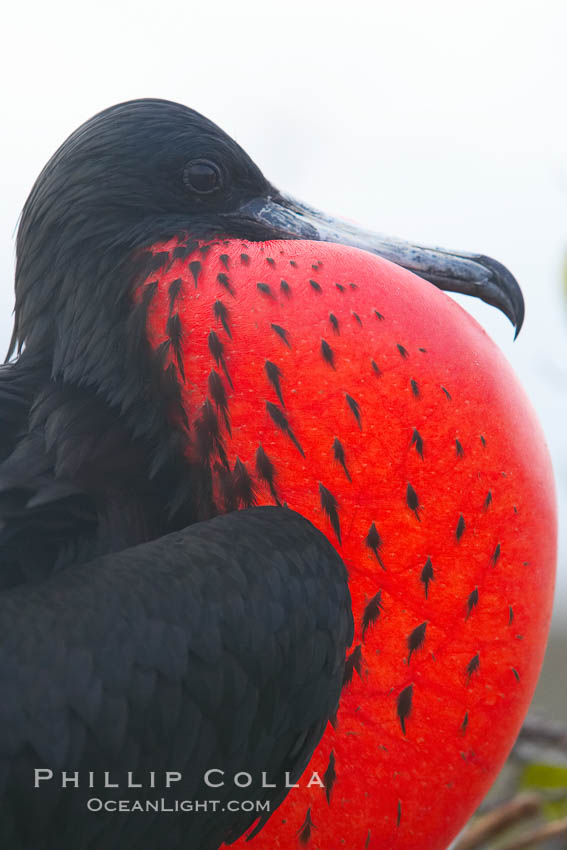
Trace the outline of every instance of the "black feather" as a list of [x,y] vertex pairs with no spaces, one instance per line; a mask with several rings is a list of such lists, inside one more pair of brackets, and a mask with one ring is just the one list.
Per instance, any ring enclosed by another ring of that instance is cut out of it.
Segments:
[[406,736],[406,722],[411,713],[413,697],[413,684],[409,684],[399,693],[397,701],[397,714],[401,725],[402,733]]
[[331,749],[328,765],[323,776],[323,780],[327,802],[330,806],[332,792],[336,778],[335,758],[334,751]]
[[229,326],[228,315],[229,315],[228,310],[222,301],[216,300],[213,307],[214,313],[216,319],[221,322],[224,329],[228,336],[232,339],[232,334]]
[[351,477],[348,470],[346,463],[344,448],[342,444],[338,438],[335,438],[333,444],[333,452],[334,458],[342,467],[349,482],[351,482]]
[[208,338],[208,347],[217,364],[220,365],[230,385],[231,389],[233,389],[233,384],[227,368],[224,356],[224,345],[218,336],[215,331],[211,331]]
[[406,491],[406,501],[408,506],[411,511],[413,511],[418,521],[420,521],[419,511],[421,507],[418,496],[415,490],[412,485],[408,483]]
[[185,374],[183,361],[182,344],[183,336],[181,322],[178,314],[174,312],[168,319],[166,326],[166,331],[174,351],[179,372],[183,381],[185,382]]
[[412,440],[411,442],[413,446],[415,443],[416,450],[419,455],[423,460],[423,439],[415,427],[412,436]]
[[377,621],[383,609],[381,598],[382,593],[380,589],[367,603],[363,612],[362,625],[362,639],[365,640],[367,629]]
[[428,558],[424,566],[420,576],[420,581],[424,584],[425,596],[426,600],[428,597],[429,582],[434,580],[434,572],[431,560],[432,559]]
[[228,410],[228,401],[225,388],[220,376],[214,369],[209,373],[208,386],[211,397],[216,406],[222,413],[225,425],[229,435],[232,436]]
[[355,670],[360,677],[362,674],[362,649],[361,645],[357,645],[348,656],[345,663],[343,682],[343,687],[347,686],[352,680]]
[[267,484],[270,490],[273,499],[276,505],[281,505],[275,486],[275,468],[271,460],[265,452],[261,444],[256,451],[256,470],[259,478]]
[[427,622],[423,622],[412,631],[407,638],[408,656],[407,660],[409,665],[413,653],[421,648],[425,640],[427,626]]
[[473,609],[478,605],[478,601],[479,597],[478,588],[475,588],[471,593],[468,598],[467,603],[467,610],[466,614],[465,619],[468,619]]
[[480,658],[478,652],[470,661],[466,669],[467,676],[467,680],[470,681],[470,679],[475,672],[477,672],[480,666]]
[[278,366],[271,361],[267,360],[265,364],[265,368],[266,374],[270,383],[276,392],[282,407],[286,407],[284,401],[281,388],[280,380],[282,376],[282,372]]
[[346,401],[357,422],[358,426],[362,430],[361,418],[360,407],[357,401],[348,394],[346,394]]
[[266,402],[266,408],[272,420],[276,426],[285,433],[286,433],[297,449],[303,457],[305,456],[304,452],[299,442],[293,432],[284,413],[276,405],[271,402]]
[[329,519],[338,540],[339,544],[341,544],[341,536],[340,523],[338,513],[338,503],[336,499],[333,495],[323,484],[319,483],[319,487],[321,503],[321,507]]
[[221,285],[225,289],[234,297],[234,291],[231,285],[228,277],[226,273],[219,273],[217,276],[217,280]]
[[202,265],[200,261],[194,260],[188,264],[189,269],[193,277],[194,281],[195,289],[198,285],[198,280],[202,269]]
[[292,348],[291,347],[288,336],[288,332],[282,327],[276,324],[272,323],[271,327],[275,332],[282,340],[288,348]]
[[176,300],[181,290],[182,286],[182,278],[178,278],[169,284],[168,290],[169,298],[169,313],[172,314],[175,304]]
[[334,355],[333,351],[330,346],[325,339],[322,339],[321,344],[321,351],[324,361],[334,369],[335,368],[334,361]]
[[307,811],[305,819],[297,834],[299,843],[305,846],[310,840],[312,831],[314,827],[311,815],[311,811],[310,807]]
[[383,542],[377,530],[375,523],[373,521],[365,541],[366,546],[373,552],[381,568],[386,572],[386,569],[379,551],[383,544]]

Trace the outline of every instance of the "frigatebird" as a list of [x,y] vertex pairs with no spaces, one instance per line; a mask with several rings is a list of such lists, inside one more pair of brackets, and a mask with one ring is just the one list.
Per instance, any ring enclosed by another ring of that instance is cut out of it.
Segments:
[[[258,466],[275,497],[273,507],[257,507],[247,470],[229,468],[217,430],[232,383],[217,337],[208,343],[217,365],[217,407],[206,404],[197,419],[181,398],[188,362],[172,366],[170,345],[153,347],[148,338],[148,316],[157,278],[176,260],[197,283],[208,247],[230,245],[319,242],[360,248],[398,264],[441,289],[474,295],[500,308],[520,331],[524,307],[518,283],[502,265],[484,256],[408,245],[329,217],[276,190],[232,138],[195,111],[165,100],[142,99],[113,106],[90,119],[67,139],[41,172],[26,202],[18,230],[15,323],[8,361],[0,373],[0,493],[2,569],[0,573],[0,835],[2,846],[27,850],[215,848],[265,824],[304,770],[327,725],[335,716],[342,685],[358,659],[344,659],[353,637],[353,618],[344,562],[324,534],[284,503],[275,492],[273,458],[257,455]],[[216,790],[222,805],[214,811],[94,815],[85,809],[87,799],[115,794],[101,778],[105,771],[122,786],[133,772],[139,799],[156,795],[160,772],[177,771],[183,778],[158,796],[202,799],[208,792],[202,776],[210,768],[253,775],[250,787]],[[278,366],[265,367],[282,406],[267,402],[272,421],[302,450],[285,416]],[[270,803],[264,813],[224,810],[226,800],[250,798]],[[321,484],[321,501],[336,534],[338,520],[332,494]],[[233,499],[219,499],[215,481],[228,468]],[[338,439],[333,454],[349,482],[352,476]],[[381,563],[380,538],[375,527],[365,543]],[[347,396],[354,428],[362,426],[356,400]],[[407,503],[419,521],[419,503],[408,483]],[[232,295],[240,272],[219,283]],[[258,298],[271,298],[270,285],[257,281]],[[326,366],[334,367],[330,345],[321,349]],[[273,323],[275,335],[288,345],[285,329]],[[53,772],[36,787],[36,769]],[[63,787],[62,773],[78,775]],[[171,339],[180,333],[171,316]],[[281,299],[290,295],[282,278]]]

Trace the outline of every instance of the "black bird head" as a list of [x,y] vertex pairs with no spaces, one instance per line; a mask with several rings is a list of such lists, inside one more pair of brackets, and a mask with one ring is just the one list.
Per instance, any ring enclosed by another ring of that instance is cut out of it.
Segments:
[[105,276],[114,276],[108,297],[123,295],[124,275],[123,262],[128,260],[136,247],[182,231],[205,236],[222,231],[264,240],[274,233],[274,227],[242,218],[238,210],[255,198],[276,194],[258,168],[236,142],[205,117],[181,105],[164,100],[144,99],[116,105],[99,113],[76,130],[55,153],[39,175],[24,207],[17,236],[16,319],[12,345],[53,344],[68,299],[97,297],[93,289],[103,284]]
[[141,228],[143,221],[148,224],[148,236],[154,236],[156,227],[164,220],[184,225],[209,217],[213,223],[218,214],[234,212],[252,198],[266,195],[273,191],[258,168],[237,143],[210,121],[189,108],[169,101],[148,99],[128,102],[111,107],[96,115],[75,131],[56,152],[40,174],[25,205],[19,235],[19,246],[23,249],[35,228],[65,229],[67,238],[73,239],[78,250],[81,246],[79,234],[85,238],[118,236],[130,227]]

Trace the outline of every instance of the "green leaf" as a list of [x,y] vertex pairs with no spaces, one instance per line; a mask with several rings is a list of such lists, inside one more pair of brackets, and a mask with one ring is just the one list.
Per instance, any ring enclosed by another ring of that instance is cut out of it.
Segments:
[[520,779],[520,788],[540,791],[565,789],[565,797],[561,799],[556,799],[545,804],[544,811],[547,818],[551,820],[561,817],[567,816],[567,768],[541,763],[533,763],[525,766]]

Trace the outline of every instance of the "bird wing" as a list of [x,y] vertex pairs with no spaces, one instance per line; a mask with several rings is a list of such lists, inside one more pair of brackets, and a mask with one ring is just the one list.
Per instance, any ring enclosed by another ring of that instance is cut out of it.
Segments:
[[[353,626],[346,571],[334,547],[305,518],[284,508],[260,507],[221,516],[158,539],[51,575],[47,580],[0,593],[0,845],[25,850],[81,850],[85,848],[216,848],[222,841],[235,840],[259,818],[257,811],[227,810],[135,814],[90,813],[85,809],[88,798],[111,798],[219,801],[222,808],[230,801],[253,800],[268,806],[261,812],[260,827],[286,794],[285,771],[293,783],[304,769],[339,701],[346,649],[352,640]],[[78,772],[80,788],[61,788],[62,772]],[[163,787],[164,771],[178,771],[183,778],[169,791]],[[53,770],[54,778],[33,789],[36,768]],[[215,781],[225,780],[222,787],[208,788],[203,776],[213,768]],[[237,787],[233,779],[240,771],[252,777],[249,787]],[[104,770],[120,785],[119,790],[102,788]],[[127,790],[129,770],[144,788]],[[95,788],[88,788],[88,772],[93,771]],[[156,788],[147,787],[153,771]]]

